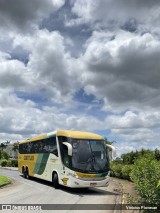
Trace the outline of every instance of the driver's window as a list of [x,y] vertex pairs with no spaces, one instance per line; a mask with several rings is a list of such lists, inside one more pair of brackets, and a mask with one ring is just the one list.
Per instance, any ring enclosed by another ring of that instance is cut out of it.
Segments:
[[62,146],[63,152],[62,160],[64,164],[64,165],[69,166],[69,161],[68,150],[67,146],[63,144]]

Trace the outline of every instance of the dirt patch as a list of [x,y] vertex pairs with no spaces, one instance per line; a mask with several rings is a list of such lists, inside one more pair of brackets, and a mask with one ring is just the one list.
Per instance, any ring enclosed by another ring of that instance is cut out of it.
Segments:
[[110,181],[115,182],[118,188],[116,190],[115,188],[115,192],[117,190],[124,193],[124,194],[128,194],[128,193],[133,196],[137,196],[138,194],[133,183],[133,182],[126,180],[116,178],[112,178],[111,176]]
[[[115,178],[111,177],[110,179],[111,183],[112,181],[116,187],[114,189],[115,192],[118,192],[122,194],[122,197],[121,204],[128,204],[133,205],[134,203],[132,202],[136,202],[138,195],[138,194],[133,183],[133,182],[126,180]],[[131,210],[124,210],[121,212],[127,213],[131,213]],[[132,210],[132,212],[136,213],[140,212],[137,210]],[[136,204],[138,204],[137,202]]]

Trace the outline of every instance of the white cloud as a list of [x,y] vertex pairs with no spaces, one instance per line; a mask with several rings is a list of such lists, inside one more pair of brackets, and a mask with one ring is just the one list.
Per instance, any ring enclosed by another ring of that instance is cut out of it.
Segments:
[[118,148],[118,153],[122,153],[126,150],[124,149],[128,149],[128,151],[139,149],[143,147],[147,147],[151,149],[153,149],[158,148],[159,142],[159,135],[160,125],[159,118],[160,120],[160,115],[159,111],[143,111],[139,110],[139,112],[136,112],[128,111],[123,115],[112,115],[108,116],[105,122],[108,124],[108,128],[112,131],[112,135],[120,137],[122,142],[121,143],[117,145],[119,149]]
[[27,0],[29,1],[21,0],[12,0],[4,1],[6,0],[1,0],[0,5],[0,22],[1,28],[6,30],[6,29],[14,31],[27,32],[31,31],[37,28],[37,24],[45,18],[47,18],[50,14],[54,12],[58,9],[64,4],[64,0],[60,0],[54,1],[47,0],[43,1],[44,0]]
[[[10,139],[14,138],[14,140],[18,140],[23,138],[27,138],[35,135],[51,131],[58,129],[69,129],[94,131],[103,128],[103,122],[100,121],[92,116],[87,116],[89,115],[84,116],[83,114],[79,115],[68,114],[60,110],[56,107],[44,107],[41,109],[35,108],[36,104],[28,100],[27,101],[17,98],[15,95],[5,91],[1,91],[0,102],[1,100],[0,114],[0,118],[1,122],[0,125],[0,136],[3,136],[0,140],[1,142],[4,141],[4,137],[6,136],[6,140],[10,140]],[[9,136],[9,134],[13,134],[13,136]]]
[[144,112],[139,110],[139,112],[137,113],[131,111],[127,111],[124,115],[116,115],[108,116],[107,118],[107,122],[108,122],[111,129],[127,129],[125,130],[132,128],[132,129],[143,128],[156,128],[154,127],[160,128],[160,112],[158,111],[146,111]]
[[50,32],[46,30],[37,30],[32,36],[30,35],[25,36],[21,35],[16,36],[16,34],[12,37],[13,41],[13,48],[20,47],[25,51],[29,52],[29,60],[26,66],[21,62],[17,60],[13,60],[9,54],[3,56],[0,62],[2,69],[1,74],[2,87],[12,86],[15,89],[25,91],[31,92],[36,92],[41,90],[45,90],[45,94],[52,100],[60,103],[64,102],[68,103],[72,101],[72,96],[75,91],[79,89],[81,84],[81,80],[79,76],[78,70],[80,70],[81,64],[77,59],[72,58],[65,48],[65,42],[63,36],[58,32]]
[[132,28],[133,20],[135,20],[140,24],[150,28],[152,28],[152,25],[158,25],[158,21],[160,16],[160,4],[158,0],[155,1],[145,0],[140,1],[136,0],[130,0],[126,1],[122,0],[116,1],[118,0],[98,0],[94,1],[90,0],[75,0],[72,8],[72,12],[76,14],[78,17],[69,22],[73,24],[90,23],[94,29],[97,27],[103,28],[104,27],[108,27],[112,28],[118,25],[118,27],[121,26],[127,22],[130,21],[130,28]]
[[10,55],[5,53],[0,53],[0,65],[1,69],[0,74],[0,88],[23,88],[23,86],[28,84],[28,80],[25,67],[23,63],[17,60],[12,60],[10,59]]
[[105,33],[95,32],[88,42],[86,51],[82,59],[84,63],[85,71],[83,74],[83,79],[86,92],[91,93],[98,97],[104,98],[106,105],[103,109],[114,111],[118,110],[121,111],[130,109],[133,110],[137,110],[142,107],[146,108],[151,107],[159,107],[160,105],[159,87],[160,75],[159,70],[160,64],[158,59],[160,55],[160,43],[158,38],[150,34],[140,35],[122,31],[119,31],[112,35],[113,39],[108,39],[112,37],[107,31],[105,37]]
[[[159,1],[141,1],[103,0],[99,1],[83,0],[70,1],[64,5],[64,0],[48,1],[17,1],[10,6],[11,0],[7,1],[2,0],[0,4],[0,21],[1,25],[0,50],[0,120],[0,134],[1,140],[18,140],[56,129],[75,129],[92,131],[109,129],[112,137],[116,136],[120,141],[115,145],[120,147],[120,152],[134,149],[141,146],[151,146],[156,147],[159,137],[160,121],[160,96],[159,92],[160,86],[160,59],[159,20]],[[92,107],[93,101],[80,102],[82,97],[75,101],[74,96],[80,89],[84,89],[86,95],[94,95],[96,100],[101,100],[104,104],[100,111],[101,104],[97,108]],[[39,23],[54,13],[57,20],[61,19],[62,26],[58,28],[61,32],[55,30],[59,23],[53,23],[49,17],[44,24],[51,21],[53,31],[40,28]],[[77,45],[73,38],[75,33],[79,32],[77,38],[82,40]],[[64,23],[59,16],[63,11],[71,14],[64,14]],[[56,13],[63,5],[66,7],[60,13]],[[78,47],[88,38],[82,48]],[[24,62],[22,55],[26,60]],[[104,114],[102,121],[100,119]],[[86,29],[87,33],[83,34]]]

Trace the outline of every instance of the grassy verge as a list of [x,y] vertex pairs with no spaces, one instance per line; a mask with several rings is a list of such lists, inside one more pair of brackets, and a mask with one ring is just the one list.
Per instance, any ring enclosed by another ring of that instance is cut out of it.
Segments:
[[0,187],[8,184],[11,183],[11,180],[8,178],[4,176],[0,175]]

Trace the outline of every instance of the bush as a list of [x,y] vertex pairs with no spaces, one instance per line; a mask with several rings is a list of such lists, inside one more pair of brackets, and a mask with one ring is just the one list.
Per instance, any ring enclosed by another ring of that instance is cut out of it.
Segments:
[[18,167],[18,160],[11,160],[11,166],[14,167]]
[[125,179],[130,180],[130,174],[133,168],[133,165],[124,165],[122,169],[122,177]]
[[7,162],[7,167],[11,167],[11,161],[9,159]]
[[110,170],[111,174],[110,172],[111,176],[115,177],[122,178],[122,171],[123,165],[120,163],[112,162],[110,165]]
[[111,176],[119,178],[128,179],[126,180],[131,180],[130,178],[130,174],[133,168],[133,165],[125,165],[121,163],[116,162],[112,162],[110,166]]
[[4,159],[8,160],[9,159],[9,155],[4,151],[1,151],[1,158]]
[[160,204],[160,190],[158,186],[157,188],[157,185],[160,179],[160,163],[157,161],[151,158],[146,157],[142,157],[142,158],[137,160],[134,165],[132,170],[130,174],[131,178],[131,179],[134,183],[141,196],[145,201],[145,203],[150,204],[155,204],[153,205]]
[[7,165],[7,160],[2,160],[1,162],[1,166],[4,167],[8,166]]

